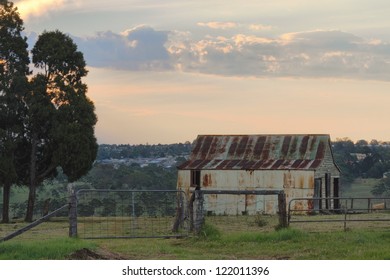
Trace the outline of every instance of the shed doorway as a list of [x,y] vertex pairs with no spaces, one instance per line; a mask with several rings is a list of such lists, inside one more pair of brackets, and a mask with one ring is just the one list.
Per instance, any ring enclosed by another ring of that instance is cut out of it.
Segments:
[[315,197],[314,204],[314,210],[317,211],[321,210],[322,208],[322,204],[320,199],[322,198],[322,178],[317,178],[315,179],[314,194],[314,199]]

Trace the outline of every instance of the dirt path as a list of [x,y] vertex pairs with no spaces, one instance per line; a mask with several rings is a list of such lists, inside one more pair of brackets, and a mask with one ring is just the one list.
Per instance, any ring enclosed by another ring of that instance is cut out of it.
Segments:
[[123,260],[127,259],[123,256],[119,254],[110,252],[103,249],[99,249],[95,251],[85,248],[83,248],[72,253],[66,258],[69,260]]

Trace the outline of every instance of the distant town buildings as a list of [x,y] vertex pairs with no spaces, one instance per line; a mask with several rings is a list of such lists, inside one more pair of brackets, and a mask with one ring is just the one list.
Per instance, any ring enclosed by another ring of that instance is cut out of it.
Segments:
[[[135,164],[139,165],[141,167],[145,167],[151,165],[157,165],[166,168],[176,167],[178,163],[177,157],[171,156],[167,156],[169,157],[149,158],[131,158],[113,159],[109,159],[97,160],[96,163],[102,164],[113,165],[115,169],[116,168],[119,168],[120,165],[124,165],[129,166]],[[186,158],[186,156],[183,157]]]

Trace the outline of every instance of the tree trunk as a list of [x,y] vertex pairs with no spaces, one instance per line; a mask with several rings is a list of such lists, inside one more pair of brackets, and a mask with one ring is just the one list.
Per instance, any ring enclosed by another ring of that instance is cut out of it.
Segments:
[[35,184],[30,184],[29,189],[29,194],[28,199],[27,210],[25,218],[25,222],[32,222],[33,220],[33,215],[35,202],[36,194],[36,188]]
[[3,190],[3,204],[2,215],[2,219],[1,223],[9,223],[9,210],[10,198],[10,194],[11,184],[8,184],[8,183],[4,185]]
[[37,148],[38,138],[37,134],[34,133],[32,137],[31,149],[30,166],[30,177],[29,192],[27,208],[25,219],[26,222],[32,222],[33,220],[33,214],[35,202],[36,194],[36,166],[37,158],[36,154]]

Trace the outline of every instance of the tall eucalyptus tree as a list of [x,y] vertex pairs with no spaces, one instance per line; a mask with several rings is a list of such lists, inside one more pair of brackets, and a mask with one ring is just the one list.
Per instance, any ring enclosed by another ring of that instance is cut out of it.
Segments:
[[34,76],[31,82],[31,92],[26,99],[29,115],[26,134],[30,149],[28,175],[24,177],[29,187],[29,197],[25,221],[32,221],[36,188],[43,180],[55,176],[57,168],[60,167],[71,182],[78,179],[89,171],[96,157],[98,147],[94,132],[94,127],[97,121],[94,104],[87,96],[87,86],[82,80],[88,73],[83,55],[69,36],[57,30],[58,31],[45,32],[40,35],[32,51],[32,60],[36,68],[40,69],[40,73]]
[[3,199],[2,222],[9,222],[9,214],[10,192],[11,186],[19,181],[18,171],[21,171],[19,161],[24,152],[21,147],[21,142],[24,136],[23,132],[24,128],[24,120],[26,109],[23,100],[28,89],[28,85],[27,76],[30,74],[28,66],[30,62],[27,49],[27,39],[22,35],[23,27],[23,22],[17,10],[13,3],[5,0],[0,0],[0,185],[3,186]]

